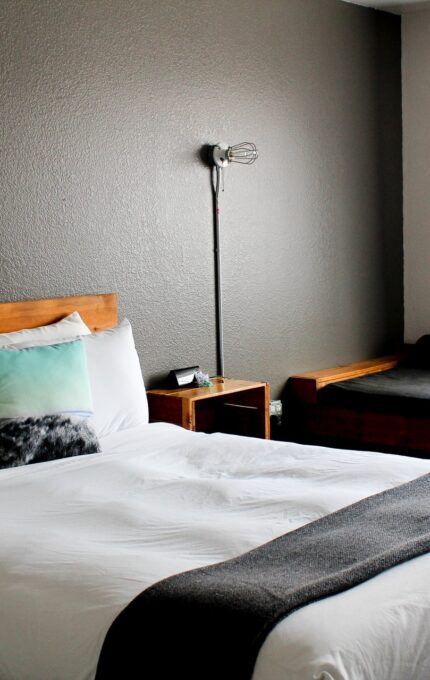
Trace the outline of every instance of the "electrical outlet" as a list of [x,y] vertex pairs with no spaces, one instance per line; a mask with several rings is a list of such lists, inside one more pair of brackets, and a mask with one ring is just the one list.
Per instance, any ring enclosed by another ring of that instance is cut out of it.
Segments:
[[279,420],[282,416],[282,401],[280,400],[274,400],[270,401],[270,416],[276,416]]

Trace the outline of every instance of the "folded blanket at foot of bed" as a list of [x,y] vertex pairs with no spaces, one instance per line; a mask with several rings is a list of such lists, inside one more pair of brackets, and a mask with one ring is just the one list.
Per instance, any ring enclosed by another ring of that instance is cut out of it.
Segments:
[[231,560],[179,574],[159,582],[144,591],[128,605],[113,623],[106,637],[99,660],[96,680],[186,678],[190,680],[250,680],[259,650],[266,637],[276,623],[296,609],[327,596],[341,592],[409,559],[430,551],[430,473],[412,481],[367,498],[286,534],[247,553]]

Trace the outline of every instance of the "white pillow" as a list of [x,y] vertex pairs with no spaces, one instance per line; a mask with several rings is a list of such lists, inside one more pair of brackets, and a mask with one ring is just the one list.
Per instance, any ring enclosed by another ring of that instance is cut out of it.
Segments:
[[78,312],[73,313],[53,324],[7,333],[0,334],[0,348],[12,347],[16,347],[21,349],[46,344],[58,344],[82,336],[86,336],[92,333],[82,320]]
[[98,437],[102,437],[117,431],[148,423],[148,407],[146,393],[138,356],[136,351],[130,323],[126,318],[118,327],[83,337],[87,353],[87,363],[93,399],[94,417],[90,419]]

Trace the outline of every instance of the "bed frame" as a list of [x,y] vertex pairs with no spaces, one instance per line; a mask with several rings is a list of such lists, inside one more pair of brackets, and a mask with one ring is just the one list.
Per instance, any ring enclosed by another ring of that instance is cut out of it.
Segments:
[[430,419],[399,414],[393,414],[320,403],[318,401],[318,391],[329,384],[381,372],[395,367],[407,357],[407,349],[404,353],[319,371],[305,373],[291,377],[288,383],[288,410],[287,437],[296,441],[348,448],[359,448],[392,452],[430,458]]
[[118,297],[116,293],[42,299],[0,303],[0,333],[5,333],[23,329],[27,329],[56,322],[74,311],[78,311],[83,320],[92,332],[99,331],[116,326],[118,321]]

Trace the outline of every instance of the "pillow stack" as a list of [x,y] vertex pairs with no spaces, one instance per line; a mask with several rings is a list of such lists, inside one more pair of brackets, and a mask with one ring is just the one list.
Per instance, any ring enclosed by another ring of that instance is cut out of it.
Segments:
[[38,346],[26,349],[0,349],[0,467],[11,467],[99,451],[97,437],[87,421],[93,412],[91,393],[84,346],[82,339],[72,342],[54,345]]
[[98,439],[120,430],[148,423],[148,410],[145,389],[130,323],[126,320],[118,327],[93,335],[76,312],[57,324],[0,335],[0,467],[10,467],[96,452],[100,450]]

